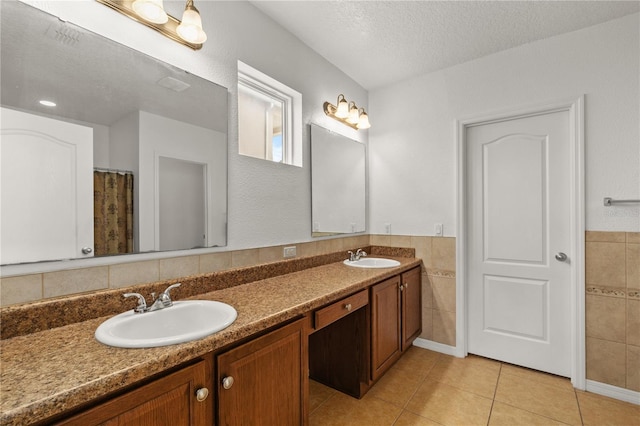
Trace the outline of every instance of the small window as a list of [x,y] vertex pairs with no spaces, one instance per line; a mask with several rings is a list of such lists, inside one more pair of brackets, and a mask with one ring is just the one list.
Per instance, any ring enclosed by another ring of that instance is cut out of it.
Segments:
[[239,128],[239,154],[281,163],[302,167],[302,147],[301,94],[266,75],[243,63],[238,60],[238,106]]

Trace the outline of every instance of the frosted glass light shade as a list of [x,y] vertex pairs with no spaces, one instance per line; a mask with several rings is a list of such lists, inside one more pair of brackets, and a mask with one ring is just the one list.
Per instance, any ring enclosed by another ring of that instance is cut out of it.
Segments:
[[359,120],[357,126],[358,129],[367,129],[371,127],[371,125],[369,121],[367,113],[362,108],[361,110]]
[[338,100],[337,108],[334,114],[336,117],[341,118],[347,118],[349,114],[349,109],[348,104],[346,100],[343,95],[339,95]]
[[352,124],[357,124],[359,121],[359,111],[357,107],[353,101],[352,100],[351,105],[349,110],[349,114],[347,120],[347,121]]
[[179,36],[183,39],[191,43],[200,44],[204,43],[207,39],[206,33],[203,31],[201,18],[199,12],[192,6],[187,6],[184,12],[181,23],[176,30]]
[[135,12],[142,18],[150,22],[158,24],[165,24],[168,20],[168,16],[164,10],[163,5],[163,0],[135,0],[132,5]]

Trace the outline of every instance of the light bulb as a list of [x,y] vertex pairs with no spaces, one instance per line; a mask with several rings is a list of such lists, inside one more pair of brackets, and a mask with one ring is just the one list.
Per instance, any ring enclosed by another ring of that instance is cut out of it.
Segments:
[[349,109],[348,104],[344,96],[342,94],[338,96],[338,98],[337,107],[335,112],[334,115],[339,118],[344,118],[348,117],[349,113]]
[[359,129],[367,129],[371,127],[368,117],[367,113],[364,110],[364,108],[361,108],[360,113],[359,122],[358,120],[357,127]]
[[349,114],[347,120],[349,123],[353,124],[357,124],[359,121],[359,111],[354,101],[350,102]]
[[168,22],[168,16],[164,10],[163,5],[163,0],[135,0],[132,5],[135,12],[142,18],[150,22],[158,24],[162,24]]
[[202,21],[199,12],[194,6],[192,1],[188,1],[180,24],[176,30],[179,36],[183,39],[191,43],[198,44],[204,43],[207,39],[206,33],[202,30]]

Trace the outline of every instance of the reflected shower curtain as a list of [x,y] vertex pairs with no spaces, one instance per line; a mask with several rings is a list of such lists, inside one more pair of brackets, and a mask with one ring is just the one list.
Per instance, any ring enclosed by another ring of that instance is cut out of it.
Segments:
[[125,254],[133,252],[133,174],[129,173],[95,170],[94,175],[94,235],[95,255]]

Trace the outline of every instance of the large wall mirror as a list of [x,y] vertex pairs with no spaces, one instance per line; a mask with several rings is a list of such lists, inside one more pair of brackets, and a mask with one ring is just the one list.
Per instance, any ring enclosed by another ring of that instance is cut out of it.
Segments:
[[1,162],[1,265],[122,254],[219,246],[227,245],[227,89],[17,1],[1,1],[0,5],[1,29],[1,78],[2,130],[0,152]]
[[366,231],[366,145],[311,123],[312,224],[312,236],[316,237],[340,234],[360,233]]

